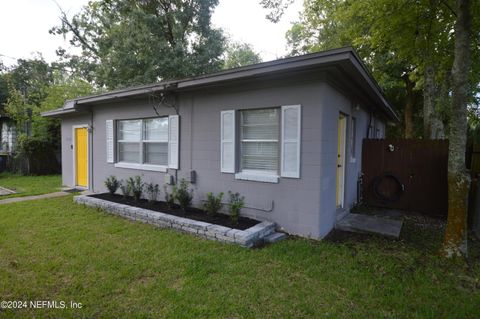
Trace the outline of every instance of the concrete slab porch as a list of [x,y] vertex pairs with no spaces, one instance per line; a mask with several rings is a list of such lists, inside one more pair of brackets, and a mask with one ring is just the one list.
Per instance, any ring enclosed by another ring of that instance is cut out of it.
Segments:
[[348,214],[343,218],[336,222],[335,228],[340,230],[353,232],[377,234],[380,235],[398,239],[403,225],[403,220],[396,220],[389,218],[385,218],[377,216],[366,215],[360,214]]

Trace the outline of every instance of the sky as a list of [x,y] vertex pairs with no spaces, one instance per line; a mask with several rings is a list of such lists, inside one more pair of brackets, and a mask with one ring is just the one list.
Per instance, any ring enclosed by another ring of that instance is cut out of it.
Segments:
[[[61,36],[50,35],[48,31],[54,26],[59,24],[59,10],[54,0],[1,0],[0,5],[0,60],[7,66],[14,64],[17,58],[31,58],[36,52],[40,52],[47,62],[53,62],[56,58],[55,50],[60,47],[69,48],[68,41]],[[212,17],[213,26],[222,28],[231,40],[249,43],[253,46],[254,50],[259,53],[264,61],[268,61],[281,57],[287,53],[285,35],[292,22],[298,20],[303,1],[297,0],[288,8],[280,22],[275,24],[264,18],[268,12],[259,5],[260,0],[221,0]],[[55,0],[70,17],[87,4],[89,0]]]

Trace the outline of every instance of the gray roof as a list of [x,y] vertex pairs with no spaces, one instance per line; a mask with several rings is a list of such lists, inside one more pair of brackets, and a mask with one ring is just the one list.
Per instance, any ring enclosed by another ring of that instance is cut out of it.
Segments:
[[96,95],[81,97],[71,100],[67,100],[62,108],[42,113],[43,116],[52,117],[58,117],[77,112],[82,105],[92,105],[109,102],[116,100],[151,94],[156,92],[169,91],[179,92],[199,89],[214,85],[233,83],[239,80],[252,79],[270,75],[281,77],[288,77],[290,72],[305,70],[312,70],[323,67],[334,66],[339,76],[348,78],[353,84],[349,88],[368,97],[369,102],[388,119],[398,122],[399,118],[386,99],[377,83],[373,78],[353,48],[346,47],[326,51],[281,59],[227,70],[205,75],[177,80],[168,81],[116,90]]

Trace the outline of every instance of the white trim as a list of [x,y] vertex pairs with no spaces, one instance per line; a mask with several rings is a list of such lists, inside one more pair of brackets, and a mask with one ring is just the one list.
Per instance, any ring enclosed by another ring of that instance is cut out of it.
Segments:
[[[301,105],[285,105],[281,107],[281,144],[280,169],[282,177],[291,178],[300,178],[301,160]],[[293,109],[298,112],[297,127],[297,138],[288,140],[285,139],[285,121],[286,119],[285,114],[287,109]],[[285,143],[296,143],[296,149],[297,163],[295,171],[287,171],[284,169],[285,165]]]
[[247,171],[243,171],[235,174],[235,179],[240,180],[254,181],[272,183],[278,183],[279,181],[279,177],[278,175],[263,173],[264,172]]
[[114,167],[119,168],[124,168],[142,170],[150,171],[167,172],[168,166],[156,165],[145,164],[133,163],[122,162],[118,162],[114,164]]
[[[73,170],[73,179],[72,183],[75,188],[84,189],[90,189],[90,168],[91,164],[90,153],[90,133],[88,129],[90,125],[86,124],[81,124],[79,125],[73,125],[72,128],[72,142],[73,148],[72,152],[73,156],[73,162],[72,160],[73,167],[72,172]],[[79,128],[86,128],[87,130],[87,186],[82,186],[75,184],[77,183],[76,168],[76,132],[75,130]]]
[[277,139],[242,139],[241,142],[245,142],[262,143],[277,143],[280,141]]

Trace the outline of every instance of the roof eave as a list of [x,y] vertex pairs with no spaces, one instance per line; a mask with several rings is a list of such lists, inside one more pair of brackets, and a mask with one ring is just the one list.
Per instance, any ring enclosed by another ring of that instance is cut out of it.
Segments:
[[83,97],[73,100],[66,101],[63,108],[42,113],[42,116],[53,117],[59,117],[63,115],[79,112],[77,106],[82,105],[90,105],[105,102],[109,102],[120,99],[125,99],[165,91],[183,91],[194,90],[203,87],[220,83],[226,83],[242,79],[258,77],[258,76],[298,70],[322,64],[326,65],[332,63],[347,61],[351,64],[368,86],[377,104],[391,120],[398,122],[399,118],[384,96],[380,88],[363,63],[360,58],[352,48],[348,47],[328,51],[290,58],[286,60],[277,60],[220,72],[212,74],[175,81],[168,81],[137,87],[124,89],[98,95]]
[[350,53],[350,60],[357,70],[372,89],[376,96],[376,97],[383,106],[384,111],[387,116],[392,120],[397,123],[401,120],[386,99],[383,92],[373,77],[365,66],[361,59],[353,49]]
[[41,114],[42,117],[58,118],[66,115],[82,113],[86,112],[86,110],[80,110],[77,108],[60,108],[54,110],[43,112]]

